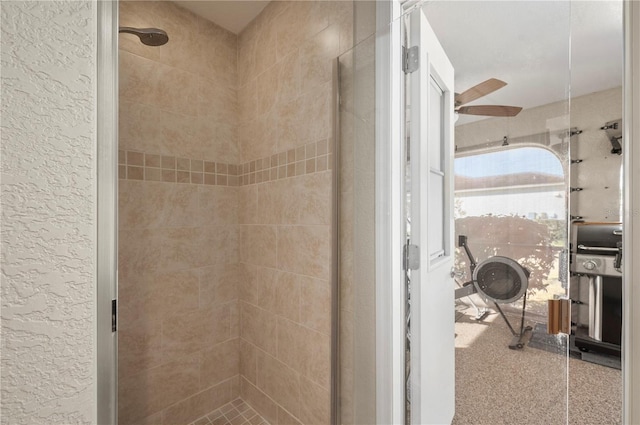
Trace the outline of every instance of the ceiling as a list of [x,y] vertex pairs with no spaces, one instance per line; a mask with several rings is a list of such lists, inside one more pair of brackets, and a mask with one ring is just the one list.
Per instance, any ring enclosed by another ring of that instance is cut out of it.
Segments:
[[[425,14],[454,66],[456,91],[460,92],[491,77],[500,79],[508,83],[506,87],[468,104],[503,104],[529,108],[567,99],[569,94],[574,97],[622,85],[623,54],[622,1],[434,1],[424,5]],[[457,125],[484,118],[461,115]]]
[[[567,99],[569,95],[578,96],[622,85],[622,1],[618,0],[502,1],[447,1],[428,1],[423,8],[430,23],[454,66],[456,91],[461,92],[491,77],[501,79],[509,85],[470,104],[498,104],[519,106],[529,108]],[[263,10],[269,1],[178,1],[182,6],[237,34]],[[458,125],[478,120],[485,117],[459,116]]]
[[196,1],[176,0],[181,6],[197,14],[236,34],[238,34],[264,9],[270,0],[245,1],[247,0],[225,1]]

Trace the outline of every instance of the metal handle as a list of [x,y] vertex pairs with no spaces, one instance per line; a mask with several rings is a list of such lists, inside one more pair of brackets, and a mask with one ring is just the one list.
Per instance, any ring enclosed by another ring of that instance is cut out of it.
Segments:
[[623,230],[615,230],[611,233],[613,233],[613,235],[620,236],[623,234],[622,231]]
[[590,338],[600,341],[602,340],[602,319],[603,285],[603,280],[602,276],[594,276],[589,279],[589,328],[588,333]]
[[622,242],[618,242],[617,245],[618,252],[616,254],[614,262],[614,267],[618,272],[622,272],[621,268],[622,266],[622,258],[623,254],[622,249]]
[[599,247],[587,246],[580,244],[582,245],[578,245],[578,249],[586,251],[599,251],[614,252],[618,252],[618,248],[604,247]]

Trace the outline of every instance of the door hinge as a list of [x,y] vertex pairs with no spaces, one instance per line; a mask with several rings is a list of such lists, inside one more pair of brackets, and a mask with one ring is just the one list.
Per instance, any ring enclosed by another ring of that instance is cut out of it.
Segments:
[[419,46],[414,46],[410,48],[403,47],[403,71],[407,74],[412,73],[417,70],[418,70],[419,66]]
[[550,299],[548,302],[548,315],[547,334],[556,334],[560,333],[567,334],[571,333],[571,326],[570,322],[571,314],[571,300],[567,299]]
[[415,270],[419,269],[420,263],[420,255],[419,246],[410,244],[406,244],[404,247],[403,260],[404,270]]
[[116,332],[117,330],[117,300],[113,298],[111,305],[111,316],[112,328],[112,332]]

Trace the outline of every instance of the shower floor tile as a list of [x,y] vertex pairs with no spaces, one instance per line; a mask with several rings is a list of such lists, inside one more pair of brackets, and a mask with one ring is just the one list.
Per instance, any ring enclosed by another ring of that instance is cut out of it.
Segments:
[[195,421],[189,425],[269,425],[269,423],[263,418],[243,400],[239,398],[228,403],[202,417]]

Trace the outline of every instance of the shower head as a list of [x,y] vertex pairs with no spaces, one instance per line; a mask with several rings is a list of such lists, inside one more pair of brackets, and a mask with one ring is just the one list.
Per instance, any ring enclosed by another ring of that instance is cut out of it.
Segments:
[[120,33],[127,33],[137,35],[142,43],[149,46],[159,46],[163,45],[167,43],[169,39],[167,33],[163,30],[155,28],[140,28],[124,27],[120,27],[119,30]]

